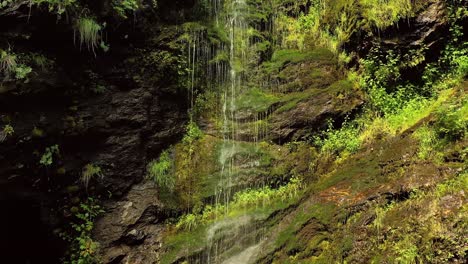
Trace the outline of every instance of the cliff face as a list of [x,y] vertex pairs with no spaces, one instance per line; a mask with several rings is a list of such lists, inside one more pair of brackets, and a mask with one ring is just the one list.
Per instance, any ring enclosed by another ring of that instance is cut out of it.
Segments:
[[[9,123],[15,131],[11,136],[2,137],[0,148],[0,200],[6,217],[2,217],[2,234],[1,245],[7,255],[4,261],[12,263],[59,263],[67,245],[59,236],[60,230],[74,217],[72,208],[79,205],[88,195],[99,196],[104,200],[120,200],[130,188],[145,179],[147,162],[159,154],[162,150],[182,137],[187,119],[187,93],[178,83],[171,62],[160,62],[157,55],[179,56],[180,50],[167,45],[179,35],[177,26],[189,13],[194,3],[171,1],[167,3],[160,1],[160,9],[144,8],[135,14],[135,20],[120,21],[109,19],[112,23],[106,27],[107,43],[113,47],[107,52],[99,51],[96,56],[86,48],[74,42],[73,22],[71,17],[67,18],[48,13],[47,8],[34,6],[30,11],[25,5],[13,13],[1,16],[1,49],[14,51],[24,62],[40,57],[45,65],[33,66],[33,71],[26,80],[13,81],[3,80],[0,90],[0,114],[3,125]],[[85,186],[82,179],[83,168],[88,164],[93,164],[103,170],[99,177],[95,177]],[[102,22],[110,14],[105,12],[107,3],[102,6],[90,6]],[[41,158],[52,146],[58,146],[58,151],[51,153],[51,164],[41,164]],[[156,55],[153,61],[144,56],[150,53]],[[157,39],[165,34],[167,38]]]
[[[438,0],[424,1],[407,14],[395,17],[395,23],[380,25],[365,11],[371,8],[358,1],[348,4],[332,0],[337,10],[324,8],[319,34],[313,36],[313,1],[157,1],[138,1],[138,8],[120,13],[114,1],[79,1],[65,12],[51,11],[58,6],[20,5],[0,10],[0,62],[15,55],[15,74],[0,66],[0,168],[0,202],[7,216],[2,218],[2,245],[10,263],[60,263],[64,255],[78,254],[69,248],[85,245],[86,263],[328,263],[387,263],[442,262],[462,263],[466,253],[466,147],[466,77],[444,59],[452,51],[452,59],[465,56],[467,23],[465,0],[455,4]],[[99,44],[80,44],[79,20],[84,17],[98,21]],[[21,79],[21,70],[29,72]],[[348,36],[339,35],[344,28]]]

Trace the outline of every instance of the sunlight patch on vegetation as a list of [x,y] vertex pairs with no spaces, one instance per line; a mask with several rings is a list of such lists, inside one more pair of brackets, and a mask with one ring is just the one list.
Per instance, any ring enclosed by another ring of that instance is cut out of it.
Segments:
[[205,225],[217,220],[228,217],[233,217],[240,214],[244,214],[251,210],[255,210],[259,208],[266,208],[278,202],[285,204],[288,202],[293,201],[299,194],[302,187],[302,181],[297,178],[292,178],[288,184],[275,189],[269,187],[265,187],[260,189],[249,189],[236,193],[232,202],[226,205],[207,206],[198,214],[187,214],[180,218],[176,225],[175,225],[177,229],[191,230],[201,225]]
[[[352,34],[359,30],[367,30],[372,33],[375,30],[380,30],[393,25],[403,19],[407,19],[413,16],[420,7],[424,5],[424,1],[419,0],[415,1],[405,0],[386,1],[378,0],[357,0],[349,1],[343,0],[333,1],[332,5],[326,1],[320,0],[318,1],[313,1],[305,14],[300,9],[300,4],[307,4],[299,2],[288,11],[294,15],[279,14],[275,21],[277,31],[280,36],[280,46],[283,48],[292,48],[305,49],[313,46],[326,47],[336,54],[340,54],[342,45],[349,40]],[[347,61],[347,55],[343,53],[342,61]]]

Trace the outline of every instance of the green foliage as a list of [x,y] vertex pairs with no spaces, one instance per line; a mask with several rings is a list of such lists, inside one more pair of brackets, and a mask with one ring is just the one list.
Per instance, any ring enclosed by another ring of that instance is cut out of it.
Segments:
[[[184,144],[191,145],[194,141],[203,137],[203,132],[197,125],[194,121],[190,121],[186,128],[186,133],[182,141]],[[190,150],[190,153],[194,152],[192,151],[194,150]]]
[[131,12],[135,12],[139,7],[140,3],[136,0],[113,0],[112,2],[112,6],[113,8],[119,16],[125,19],[129,18],[128,17],[127,14]]
[[6,8],[14,2],[14,0],[2,0],[4,1],[0,1],[0,8]]
[[30,57],[33,65],[39,69],[43,71],[49,70],[53,66],[54,62],[54,61],[48,58],[41,54],[37,53],[31,53]]
[[97,253],[98,252],[99,244],[92,239],[92,231],[94,227],[94,222],[97,217],[104,212],[104,211],[93,198],[89,197],[85,202],[81,203],[79,207],[72,208],[74,212],[74,218],[69,232],[62,232],[61,235],[63,239],[70,243],[68,258],[64,263],[69,264],[95,264],[100,263]]
[[98,23],[92,18],[88,17],[83,17],[76,20],[75,26],[75,39],[76,37],[76,31],[78,32],[80,41],[80,50],[84,44],[90,52],[95,53],[95,49],[99,47],[101,40],[101,36],[102,26]]
[[25,79],[32,70],[32,68],[24,64],[18,63],[18,56],[10,51],[11,50],[6,51],[0,49],[0,73],[4,75],[4,80],[18,80]]
[[373,48],[366,59],[361,60],[361,64],[363,68],[363,73],[361,79],[361,85],[367,92],[369,101],[369,105],[373,110],[383,114],[391,114],[397,112],[406,105],[406,103],[412,99],[418,101],[425,97],[432,95],[434,93],[426,86],[420,86],[409,83],[405,83],[401,76],[401,71],[405,69],[409,69],[417,66],[424,62],[425,58],[423,54],[424,49],[418,50],[413,50],[403,54],[396,53],[391,50],[383,53],[377,48]]
[[436,186],[435,195],[440,198],[445,196],[446,195],[454,194],[459,192],[462,191],[466,191],[468,187],[468,172],[465,171],[454,178],[446,181]]
[[78,5],[78,0],[31,0],[32,4],[35,4],[39,6],[44,5],[48,7],[49,12],[51,12],[56,13],[59,17],[63,14],[69,9]]
[[14,134],[14,130],[12,126],[8,124],[6,125],[5,125],[3,129],[3,133],[7,136],[10,136]]
[[436,126],[438,132],[440,136],[448,138],[450,140],[455,140],[463,138],[466,134],[468,130],[468,97],[465,97],[463,101],[460,104],[450,105],[436,112],[437,119]]
[[17,61],[17,56],[9,52],[2,50],[0,50],[0,72],[4,74],[6,79],[9,79],[10,77],[15,71],[17,64],[16,59]]
[[85,165],[82,170],[81,180],[84,185],[86,188],[87,190],[90,180],[95,177],[100,177],[102,178],[104,176],[101,168],[97,165],[91,163],[86,165]]
[[311,51],[303,52],[305,51],[289,49],[279,50],[274,52],[270,61],[264,63],[263,65],[269,75],[282,69],[286,64],[291,63],[298,63],[309,60],[313,60],[319,62],[325,61],[327,62],[334,61],[334,55],[329,50],[322,48],[318,48]]
[[376,27],[378,29],[383,29],[392,25],[398,21],[404,18],[408,18],[412,15],[415,8],[415,4],[419,1],[403,0],[395,0],[391,1],[379,0],[359,0],[361,6],[363,11],[363,16],[368,25]]
[[[354,33],[358,31],[367,31],[370,35],[376,30],[387,28],[404,19],[412,17],[415,13],[425,2],[421,0],[412,1],[410,0],[396,0],[392,1],[380,0],[341,0],[329,1],[318,0],[303,2],[295,1],[291,3],[288,1],[275,1],[281,11],[275,20],[277,30],[280,37],[279,43],[282,48],[296,48],[303,49],[315,46],[325,47],[339,55],[342,45],[347,42]],[[306,11],[302,11],[306,5]]]
[[413,264],[417,263],[416,261],[419,257],[418,248],[411,240],[409,236],[405,236],[405,239],[396,243],[393,247],[393,249],[395,252],[397,256],[394,260],[398,262],[396,263],[407,264]]
[[182,216],[177,223],[176,226],[177,229],[189,230],[190,231],[194,229],[198,226],[197,216],[194,214],[187,214],[183,216]]
[[270,207],[277,202],[284,204],[297,198],[303,188],[302,180],[298,178],[291,178],[290,182],[286,185],[282,186],[277,189],[273,189],[267,186],[259,189],[247,189],[240,192],[236,193],[233,200],[227,204],[214,207],[209,205],[204,207],[204,209],[199,213],[186,214],[180,218],[176,225],[176,229],[191,230],[196,228],[199,226],[208,224],[221,218],[235,215],[239,212],[245,213],[250,210],[256,210],[260,208],[266,208]]
[[148,177],[152,179],[160,188],[164,188],[170,191],[174,190],[175,184],[175,179],[173,171],[173,161],[170,155],[169,150],[164,150],[161,154],[158,160],[154,160],[149,163],[147,169]]
[[54,146],[47,147],[39,162],[42,165],[47,167],[53,164],[53,159],[54,155],[56,156],[60,155],[59,149],[58,145],[52,145]]
[[15,78],[19,80],[24,79],[28,76],[28,74],[32,72],[32,68],[28,66],[20,64],[20,65],[17,66],[15,70]]
[[12,126],[10,124],[6,124],[3,128],[2,132],[1,130],[0,133],[0,142],[2,142],[8,137],[13,135],[14,134],[14,130]]
[[315,145],[321,147],[321,151],[327,153],[338,154],[343,151],[347,151],[349,153],[353,153],[360,149],[361,141],[359,137],[360,129],[354,124],[349,123],[346,121],[343,126],[343,127],[337,130],[333,130],[333,125],[329,119],[328,124],[328,130],[324,131],[322,137],[316,136],[314,140]]
[[438,137],[434,130],[426,126],[425,126],[415,131],[414,136],[420,141],[420,145],[419,149],[418,154],[417,154],[419,158],[424,160],[429,158],[430,155],[434,150],[437,144]]
[[463,2],[463,0],[458,1],[448,1],[447,4],[448,13],[449,31],[450,35],[449,40],[442,52],[442,56],[438,60],[436,65],[432,65],[432,68],[426,69],[426,80],[428,77],[437,78],[443,78],[445,77],[462,79],[467,77],[468,71],[468,44],[465,40],[463,24],[468,16],[468,7]]

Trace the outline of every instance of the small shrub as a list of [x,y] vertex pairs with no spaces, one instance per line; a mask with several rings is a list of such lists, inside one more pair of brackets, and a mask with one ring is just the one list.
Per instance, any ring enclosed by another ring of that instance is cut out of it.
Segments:
[[158,160],[154,160],[150,162],[147,169],[148,177],[152,179],[160,188],[164,188],[169,190],[173,190],[175,186],[175,180],[174,176],[172,172],[173,168],[173,162],[170,155],[169,151],[165,149],[161,154]]

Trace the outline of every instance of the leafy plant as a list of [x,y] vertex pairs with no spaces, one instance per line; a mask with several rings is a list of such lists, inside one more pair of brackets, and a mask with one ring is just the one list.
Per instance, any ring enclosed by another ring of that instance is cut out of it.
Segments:
[[113,8],[119,16],[125,19],[128,18],[127,15],[129,12],[133,12],[137,10],[139,7],[139,2],[136,0],[113,0],[112,5]]
[[91,264],[100,263],[97,254],[99,244],[92,239],[92,231],[94,227],[94,222],[97,217],[105,211],[98,205],[96,200],[90,197],[86,201],[82,203],[77,207],[72,208],[74,215],[74,219],[71,225],[71,230],[68,232],[62,232],[61,237],[65,240],[70,243],[69,254],[68,259],[63,262],[67,264]]
[[32,72],[32,68],[28,66],[21,64],[19,64],[15,69],[15,78],[19,80],[24,79],[28,76],[28,74]]
[[42,155],[40,160],[39,163],[47,167],[53,164],[53,157],[54,155],[58,155],[60,154],[58,145],[52,145],[54,146],[47,147],[45,153]]
[[320,146],[322,151],[325,152],[337,154],[343,151],[346,151],[350,153],[353,153],[360,149],[361,141],[359,137],[360,129],[356,125],[346,122],[344,123],[343,127],[337,130],[333,129],[333,125],[329,119],[328,124],[328,129],[323,133],[322,137],[316,136],[314,140],[315,145]]
[[95,177],[100,177],[102,178],[104,176],[101,168],[98,166],[91,163],[86,165],[85,165],[82,171],[82,173],[81,180],[87,190],[90,180]]
[[150,162],[147,169],[148,177],[152,179],[160,188],[165,188],[172,191],[175,185],[175,180],[174,176],[172,172],[173,168],[173,162],[169,151],[165,149],[161,154],[158,160],[154,160]]
[[183,143],[187,144],[191,144],[192,143],[196,140],[202,137],[203,137],[203,132],[197,125],[194,121],[190,121],[186,128],[186,134],[183,139]]

